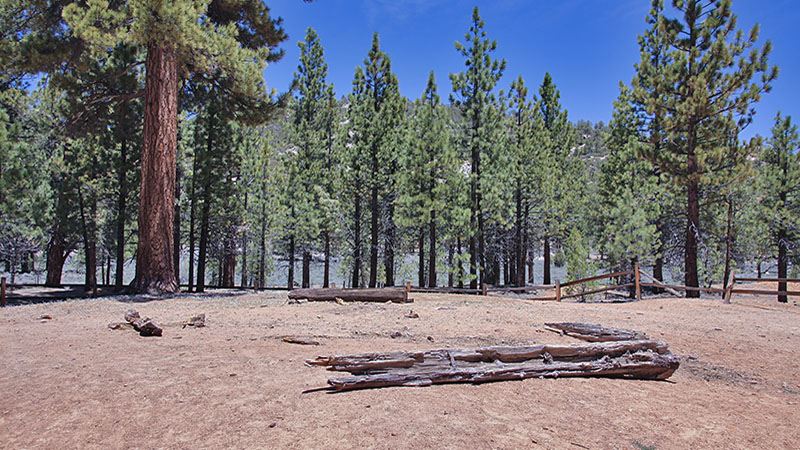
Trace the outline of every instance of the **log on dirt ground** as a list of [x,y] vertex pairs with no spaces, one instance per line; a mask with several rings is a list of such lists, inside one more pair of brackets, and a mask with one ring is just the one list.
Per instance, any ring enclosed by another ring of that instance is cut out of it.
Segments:
[[611,328],[593,324],[564,322],[566,323],[544,323],[546,329],[590,342],[622,341],[627,340],[645,340],[650,338],[644,333],[626,329]]
[[[147,317],[142,318],[136,310],[130,309],[124,314],[124,318],[128,324],[134,328],[142,336],[162,336],[163,330],[157,324]],[[127,327],[122,323],[112,323],[107,326],[112,329],[124,329]]]
[[671,353],[665,342],[648,340],[637,340],[569,345],[542,345],[518,347],[494,347],[470,349],[449,349],[425,351],[374,353],[322,357],[306,362],[310,365],[328,366],[329,370],[349,372],[355,376],[329,379],[328,384],[336,391],[367,388],[398,386],[423,386],[446,383],[476,383],[540,377],[554,378],[563,377],[610,377],[659,380],[667,379],[679,367],[679,359]]
[[361,289],[339,289],[321,288],[319,289],[298,289],[290,291],[287,296],[291,299],[306,299],[310,301],[336,301],[337,298],[343,301],[380,302],[409,303],[414,301],[408,298],[408,294],[404,288],[383,288]]

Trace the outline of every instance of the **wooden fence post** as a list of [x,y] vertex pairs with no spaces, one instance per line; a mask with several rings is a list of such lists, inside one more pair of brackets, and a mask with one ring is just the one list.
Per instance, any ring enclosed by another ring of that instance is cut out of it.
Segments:
[[6,305],[6,279],[7,278],[3,277],[0,281],[0,307],[5,307]]
[[561,301],[561,291],[560,280],[556,280],[555,285],[555,289],[556,301],[559,302]]
[[333,289],[337,288],[336,287],[336,283],[335,282],[331,282],[330,284],[330,288]]
[[640,273],[640,265],[637,261],[634,268],[635,284],[636,299],[637,301],[641,301],[642,297],[641,296]]
[[735,280],[735,269],[731,269],[729,274],[728,281],[725,292],[723,298],[723,304],[730,304],[730,301],[733,287]]
[[411,291],[411,284],[408,280],[406,283],[406,293],[410,293]]
[[487,285],[488,284],[484,283],[482,285],[482,295],[485,296],[487,295]]

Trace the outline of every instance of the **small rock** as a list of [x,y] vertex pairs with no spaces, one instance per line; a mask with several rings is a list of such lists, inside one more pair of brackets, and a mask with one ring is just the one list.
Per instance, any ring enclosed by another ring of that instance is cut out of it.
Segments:
[[419,317],[418,313],[417,313],[412,310],[410,310],[408,314],[405,315],[406,318],[416,319],[420,318]]
[[716,327],[713,329],[716,331],[722,331],[722,328]]
[[269,424],[269,428],[273,428],[278,424],[274,422]]
[[434,338],[431,336],[427,336],[427,340],[431,342],[434,342]]
[[345,303],[342,298],[336,297],[335,300],[337,304],[341,305],[345,305]]
[[229,375],[230,377],[234,377],[238,375],[235,373],[230,373]]
[[390,333],[390,337],[394,339],[394,338],[398,338],[403,336],[403,334],[401,332],[397,331]]
[[40,316],[40,319],[43,320],[51,320],[52,318],[52,316],[48,315],[44,315]]

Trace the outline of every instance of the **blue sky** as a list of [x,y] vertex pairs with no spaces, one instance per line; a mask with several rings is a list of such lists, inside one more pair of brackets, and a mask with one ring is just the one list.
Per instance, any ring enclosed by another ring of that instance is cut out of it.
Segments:
[[[389,54],[403,95],[413,99],[422,94],[430,69],[435,71],[441,96],[446,99],[452,88],[447,74],[463,70],[463,60],[454,47],[455,40],[463,41],[469,26],[473,6],[478,6],[489,38],[497,40],[498,47],[493,56],[509,61],[499,87],[507,90],[511,81],[521,74],[531,90],[536,91],[546,71],[551,73],[561,93],[562,104],[569,112],[569,120],[587,119],[593,122],[610,120],[619,80],[629,83],[634,74],[633,65],[639,58],[637,37],[645,28],[644,18],[649,8],[649,0],[503,0],[466,2],[454,0],[318,0],[308,3],[298,0],[267,0],[272,15],[282,17],[289,39],[282,46],[286,51],[285,58],[267,68],[265,75],[268,86],[284,92],[289,86],[299,58],[297,42],[303,39],[309,25],[318,32],[324,49],[329,72],[328,80],[334,83],[338,98],[350,91],[355,67],[361,63],[369,48],[373,31],[380,34],[382,49]],[[757,104],[755,121],[742,135],[748,137],[757,133],[768,137],[776,111],[795,116],[795,123],[800,121],[800,59],[797,54],[800,43],[800,2],[792,0],[733,0],[733,12],[738,15],[739,28],[748,31],[756,22],[762,26],[758,46],[770,38],[774,47],[769,61],[782,69],[772,91]]]

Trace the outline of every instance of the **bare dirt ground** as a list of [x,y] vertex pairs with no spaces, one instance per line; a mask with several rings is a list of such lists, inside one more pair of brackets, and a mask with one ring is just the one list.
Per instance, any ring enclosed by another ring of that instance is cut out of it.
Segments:
[[[797,448],[800,443],[800,311],[796,298],[779,305],[774,298],[735,296],[733,305],[723,305],[719,298],[698,300],[663,298],[620,304],[532,302],[492,297],[414,294],[414,304],[322,303],[287,304],[286,292],[231,294],[222,296],[182,296],[168,299],[110,298],[8,307],[0,311],[0,446],[6,448],[478,448],[637,448]],[[545,343],[571,343],[579,341],[543,330],[544,321],[577,321],[638,330],[668,342],[672,351],[681,358],[681,368],[666,382],[591,378],[535,379],[474,385],[462,384],[375,389],[332,394],[305,390],[325,386],[327,378],[338,374],[302,364],[319,355],[363,352]],[[108,322],[122,321],[123,312],[132,307],[164,326],[164,337],[142,338],[132,330],[108,330]],[[197,313],[206,313],[207,328],[181,328],[182,321]],[[281,337],[313,338],[322,345],[306,346],[282,342]],[[420,315],[418,319],[405,318],[411,308]]]

